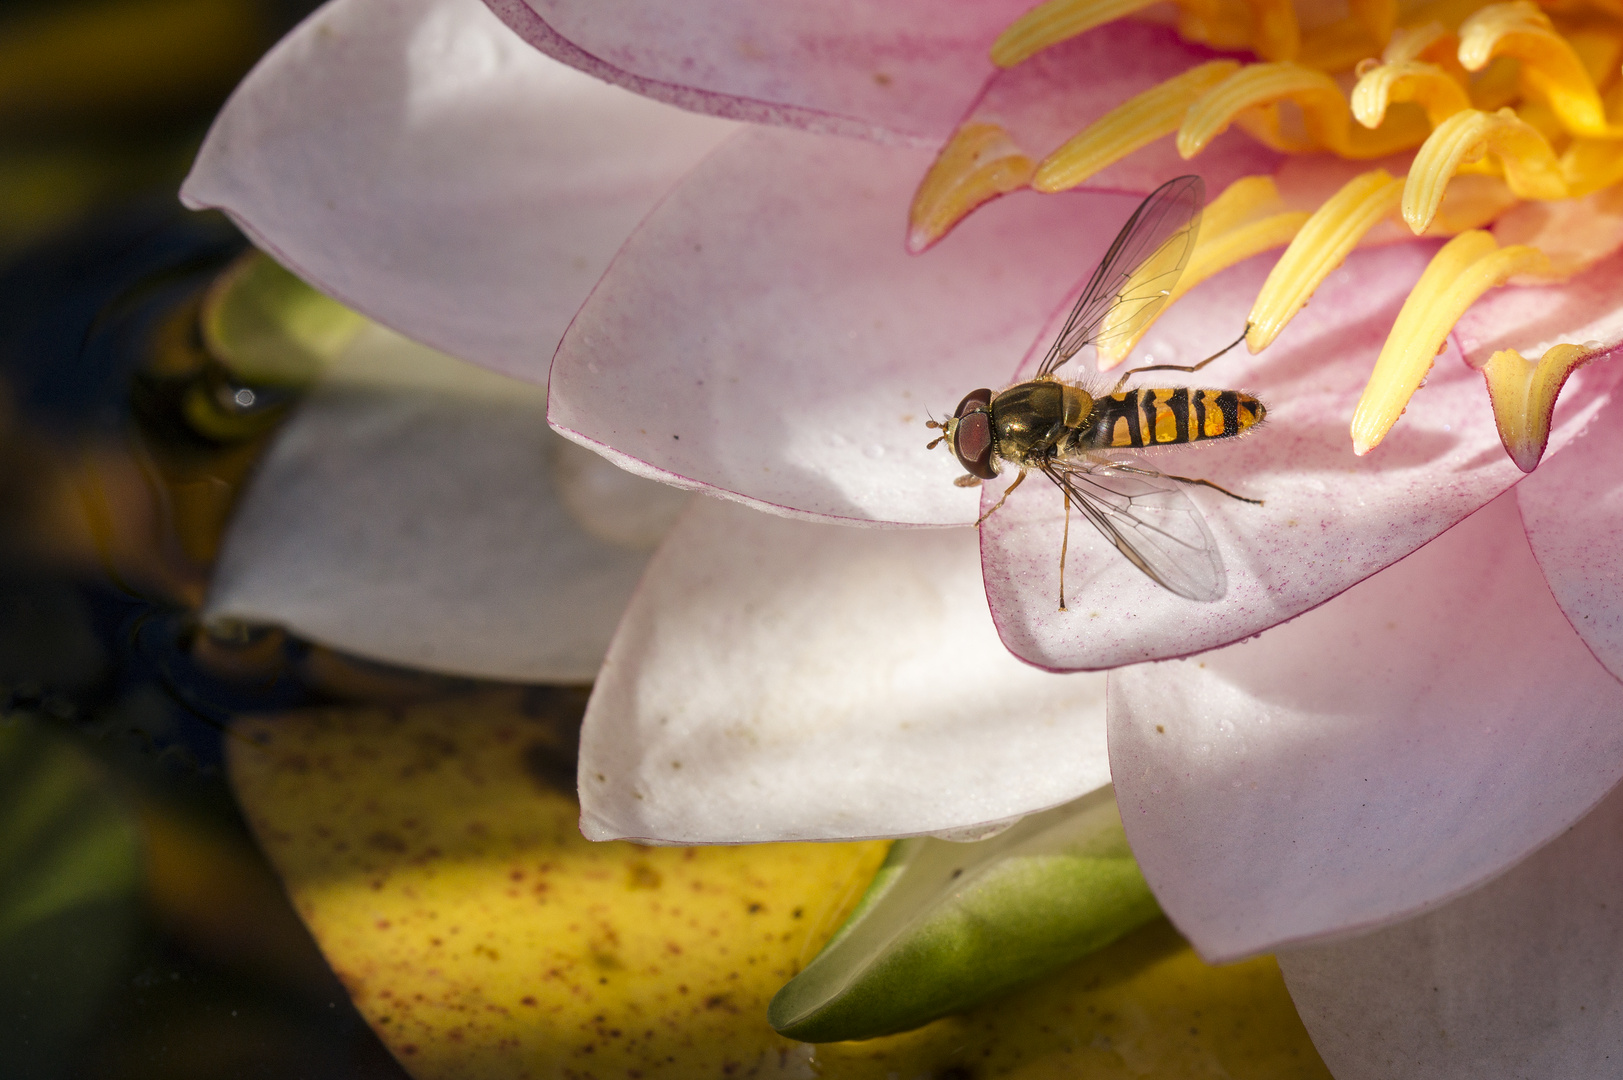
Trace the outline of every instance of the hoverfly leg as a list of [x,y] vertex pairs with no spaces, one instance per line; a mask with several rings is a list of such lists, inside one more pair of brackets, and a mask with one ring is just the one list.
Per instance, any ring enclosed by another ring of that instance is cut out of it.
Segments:
[[1189,366],[1165,364],[1148,365],[1131,369],[1123,373],[1110,393],[1119,393],[1132,375],[1148,371],[1171,370],[1193,373],[1199,371],[1237,346],[1244,340],[1251,327],[1249,322],[1241,335],[1225,347],[1194,365]]
[[982,482],[981,478],[970,474],[964,474],[954,479],[954,485],[963,488],[971,488],[979,486]]
[[[1187,484],[1205,486],[1236,500],[1254,505],[1264,505],[1264,500],[1251,498],[1239,495],[1211,481],[1201,478],[1194,478],[1169,474],[1159,474],[1168,479]],[[1113,465],[1114,470],[1120,472],[1144,472],[1131,466]]]
[[1065,601],[1065,589],[1064,582],[1068,548],[1068,540],[1069,524],[1071,513],[1071,502],[1069,496],[1065,495],[1063,499],[1065,507],[1065,517],[1059,573],[1059,611],[1068,611]]
[[1012,492],[1021,484],[1028,474],[1028,470],[1023,468],[1014,482],[1007,488],[994,506],[979,517],[975,524],[978,527],[1002,506]]

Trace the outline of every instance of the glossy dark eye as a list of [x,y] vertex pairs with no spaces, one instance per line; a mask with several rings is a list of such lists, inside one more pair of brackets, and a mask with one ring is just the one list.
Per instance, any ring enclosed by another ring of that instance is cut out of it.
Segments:
[[966,411],[972,407],[989,408],[992,397],[992,391],[988,388],[981,388],[970,392],[961,401],[954,414],[956,418],[963,418]]
[[993,479],[997,474],[992,464],[993,442],[990,411],[991,390],[984,388],[973,391],[964,398],[955,412],[957,422],[951,447],[959,461],[969,473],[982,479]]

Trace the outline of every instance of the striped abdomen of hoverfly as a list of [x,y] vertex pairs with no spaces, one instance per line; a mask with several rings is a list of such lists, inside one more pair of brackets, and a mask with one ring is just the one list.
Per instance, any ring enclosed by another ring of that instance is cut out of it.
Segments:
[[1253,396],[1239,391],[1182,387],[1133,389],[1095,398],[1088,425],[1077,433],[1066,449],[1088,450],[1161,446],[1237,436],[1256,424],[1265,416],[1265,406]]

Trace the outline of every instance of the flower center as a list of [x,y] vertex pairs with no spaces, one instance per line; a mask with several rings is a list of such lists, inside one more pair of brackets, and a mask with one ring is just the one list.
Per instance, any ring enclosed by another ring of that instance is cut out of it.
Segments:
[[[1000,81],[1025,79],[1043,51],[1151,5],[1150,0],[1049,0],[1012,24],[993,45],[992,60],[1004,70],[947,143],[917,191],[910,215],[909,247],[922,252],[988,199],[1025,187],[1049,193],[1072,188],[1159,138],[1174,134],[1180,156],[1193,159],[1231,126],[1284,154],[1326,153],[1351,161],[1409,157],[1403,176],[1378,167],[1354,176],[1323,202],[1296,191],[1282,177],[1251,176],[1233,183],[1212,202],[1172,301],[1215,273],[1263,251],[1286,247],[1250,310],[1246,340],[1253,354],[1269,345],[1355,247],[1407,236],[1453,237],[1434,257],[1393,326],[1350,424],[1354,450],[1363,455],[1381,442],[1420,385],[1456,322],[1481,295],[1504,284],[1565,282],[1623,247],[1623,8],[1599,0],[1550,0],[1548,12],[1529,2],[1348,0],[1346,14],[1319,17],[1284,0],[1175,0],[1177,32],[1186,40],[1225,50],[1249,50],[1260,62],[1211,59],[1141,92],[1049,147],[1005,121],[1013,91],[991,108]],[[1616,343],[1556,344],[1534,362],[1505,349],[1481,365],[1502,441],[1514,462],[1529,472],[1544,453],[1554,401],[1571,372]],[[1122,363],[1149,324],[1098,349],[1100,370]]]

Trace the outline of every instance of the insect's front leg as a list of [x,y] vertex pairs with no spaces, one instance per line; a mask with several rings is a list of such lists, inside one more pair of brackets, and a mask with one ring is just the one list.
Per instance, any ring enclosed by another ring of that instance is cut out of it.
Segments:
[[1028,474],[1027,468],[1022,468],[1017,478],[1006,490],[995,505],[979,517],[975,524],[978,527],[1002,506],[1012,492],[1021,484]]

